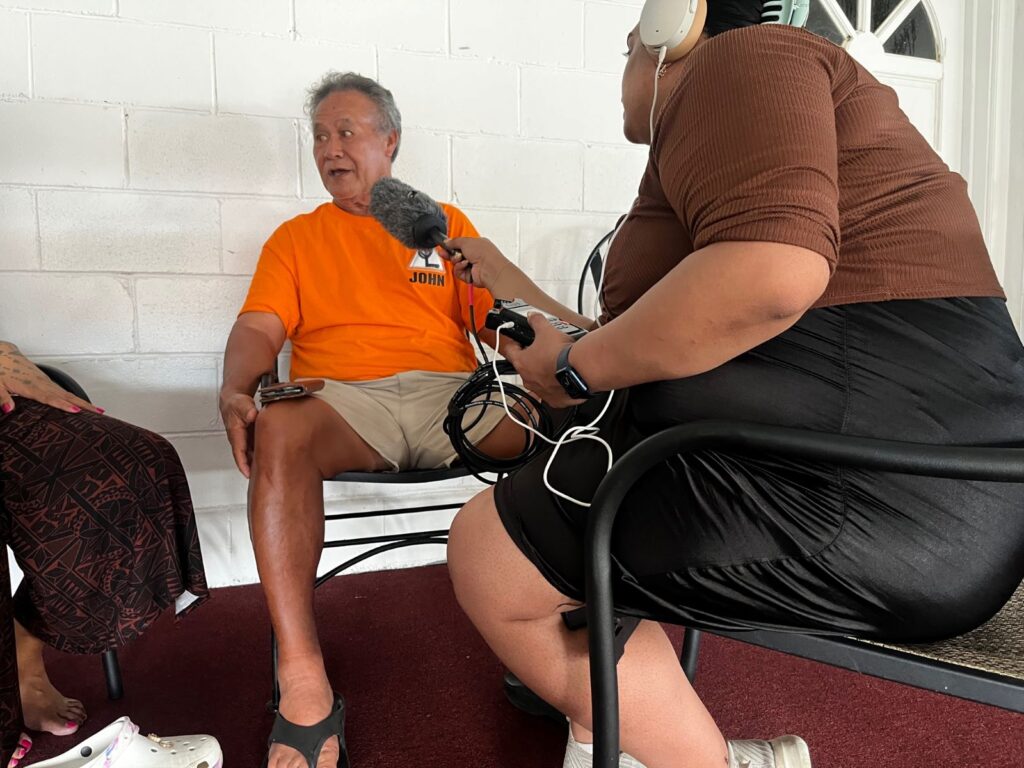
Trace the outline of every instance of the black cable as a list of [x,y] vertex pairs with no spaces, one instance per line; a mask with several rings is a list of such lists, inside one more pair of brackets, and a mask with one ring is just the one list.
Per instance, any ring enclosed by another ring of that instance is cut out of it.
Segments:
[[[523,449],[516,455],[505,458],[494,457],[480,451],[466,436],[482,419],[488,408],[497,408],[504,412],[504,401],[492,363],[480,366],[459,388],[450,400],[443,428],[460,458],[473,475],[484,483],[493,484],[492,480],[482,477],[481,473],[506,473],[526,463],[547,447],[547,443],[525,429]],[[502,382],[509,409],[521,421],[553,441],[572,423],[576,408],[570,409],[560,424],[556,428],[549,410],[539,399],[520,387],[510,383]],[[515,369],[507,360],[497,361],[498,374],[504,376],[515,374]]]

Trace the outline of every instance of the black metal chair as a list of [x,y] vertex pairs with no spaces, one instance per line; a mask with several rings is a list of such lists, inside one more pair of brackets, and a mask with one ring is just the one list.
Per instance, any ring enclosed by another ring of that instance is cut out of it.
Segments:
[[[381,535],[325,540],[323,545],[324,549],[351,547],[373,544],[373,548],[347,560],[317,577],[314,588],[318,588],[338,574],[374,556],[397,549],[428,544],[446,545],[448,540],[448,529],[434,529]],[[464,466],[458,465],[449,468],[392,472],[344,472],[324,482],[380,484],[385,485],[418,485],[435,483],[472,476],[472,472]],[[403,515],[457,509],[464,505],[466,500],[458,502],[355,512],[345,512],[325,515],[326,522]],[[273,684],[272,699],[267,707],[275,712],[280,702],[280,691],[278,679],[278,658],[276,637],[272,629],[271,639]],[[272,380],[276,380],[276,375],[272,375]]]
[[[116,649],[109,649],[102,654],[102,663],[104,671],[109,700],[120,700],[123,696],[123,683]],[[85,391],[70,375],[52,366],[36,364],[38,368],[42,371],[55,383],[63,389],[86,401],[91,402]]]
[[[929,445],[855,437],[759,424],[721,421],[704,421],[671,427],[642,441],[619,459],[600,484],[591,507],[586,538],[586,613],[588,629],[595,745],[594,768],[615,768],[619,759],[619,731],[612,584],[611,536],[616,515],[627,492],[647,470],[675,454],[709,449],[780,456],[875,470],[945,478],[1024,483],[1024,447]],[[818,647],[832,647],[838,655],[849,654],[852,646],[861,645],[870,649],[864,652],[888,656],[890,664],[914,664],[915,673],[920,671],[921,661],[902,658],[900,652],[886,652],[879,646],[837,636],[817,636]],[[991,680],[996,690],[1014,695],[1011,707],[1024,711],[1024,680]],[[743,633],[733,631],[742,625],[722,615],[722,624],[702,628],[744,640]],[[939,663],[933,672],[941,677],[950,672]],[[771,634],[807,638],[813,636],[796,632]],[[696,659],[696,639],[691,640],[692,663]],[[802,653],[832,664],[834,659]]]

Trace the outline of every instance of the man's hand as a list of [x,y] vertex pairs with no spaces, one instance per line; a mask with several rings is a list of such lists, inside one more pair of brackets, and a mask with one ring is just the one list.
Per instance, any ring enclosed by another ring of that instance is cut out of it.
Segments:
[[555,376],[558,355],[563,347],[573,342],[572,338],[554,329],[545,317],[539,313],[534,312],[529,315],[528,320],[535,333],[535,339],[529,347],[524,348],[514,341],[501,334],[498,349],[512,364],[522,379],[525,387],[552,408],[561,408],[579,404],[585,401],[570,398]]
[[242,393],[235,393],[222,397],[220,405],[221,415],[234,460],[241,473],[248,479],[250,475],[253,450],[253,433],[257,412],[255,402],[252,396]]

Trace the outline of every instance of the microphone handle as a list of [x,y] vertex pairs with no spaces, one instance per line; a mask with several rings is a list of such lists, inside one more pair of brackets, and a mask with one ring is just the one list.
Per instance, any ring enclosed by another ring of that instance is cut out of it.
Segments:
[[[428,231],[428,235],[436,247],[440,247],[448,253],[450,259],[456,264],[460,263],[465,258],[461,251],[449,248],[443,244],[447,238],[447,234],[437,226]],[[472,290],[472,272],[467,273],[467,280]]]

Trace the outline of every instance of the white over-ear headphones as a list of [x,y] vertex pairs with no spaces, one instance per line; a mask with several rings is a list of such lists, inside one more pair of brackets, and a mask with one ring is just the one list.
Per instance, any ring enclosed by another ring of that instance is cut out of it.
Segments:
[[[639,32],[642,44],[661,61],[674,61],[692,50],[703,31],[707,13],[707,0],[646,0],[640,17]],[[804,27],[808,18],[810,0],[764,0],[762,11],[762,23]]]
[[674,61],[692,50],[702,32],[707,11],[706,0],[646,0],[642,11],[639,26],[639,33],[642,44],[661,61]]

